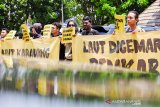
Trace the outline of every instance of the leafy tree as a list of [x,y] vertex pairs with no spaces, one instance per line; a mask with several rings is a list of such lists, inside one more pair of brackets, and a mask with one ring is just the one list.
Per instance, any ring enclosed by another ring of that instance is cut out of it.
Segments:
[[19,0],[15,1],[17,0],[9,0],[11,1],[7,0],[1,0],[1,3],[0,4],[2,8],[0,10],[2,11],[0,12],[1,20],[0,18],[1,22],[0,20],[1,27],[6,27],[14,29],[16,29],[22,24],[25,19],[26,15],[24,15],[26,9],[23,8],[26,6],[26,2],[22,0],[23,1]]
[[5,16],[4,18],[5,14],[5,10],[6,12],[4,4],[0,4],[0,26],[1,24],[0,28],[4,23],[4,20]]
[[77,3],[81,4],[81,7],[84,15],[87,15],[92,16],[93,22],[93,23],[98,25],[98,24],[102,25],[108,23],[113,23],[114,21],[114,15],[117,14],[121,14],[128,13],[128,11],[133,10],[135,10],[139,12],[140,13],[148,6],[156,0],[76,0]]
[[78,23],[81,23],[82,18],[87,15],[91,16],[93,20],[93,24],[100,25],[112,23],[114,22],[114,14],[121,14],[128,13],[129,10],[136,10],[140,13],[155,0],[0,0],[0,28],[5,27],[18,30],[21,24],[26,22],[29,17],[31,17],[31,21],[32,23],[36,22],[40,22],[43,24],[53,23],[55,21],[62,22],[62,12],[61,7],[63,2],[64,12],[64,20],[76,16],[77,18]]
[[37,22],[41,22],[42,24],[53,23],[53,21],[61,21],[61,0],[1,0],[0,5],[0,21],[1,27],[7,27],[11,29],[15,29],[18,30],[21,24],[26,22],[29,16],[31,17],[32,21],[32,23]]

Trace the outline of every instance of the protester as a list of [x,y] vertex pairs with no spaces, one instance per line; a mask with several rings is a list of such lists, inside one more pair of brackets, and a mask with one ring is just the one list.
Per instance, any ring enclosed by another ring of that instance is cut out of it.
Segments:
[[[65,46],[65,56],[66,60],[70,60],[71,62],[72,58],[72,43],[66,43]],[[81,35],[78,30],[78,26],[76,22],[73,20],[69,20],[67,24],[67,27],[75,27],[75,36],[80,35]]]
[[67,24],[67,27],[75,27],[75,35],[81,35],[79,32],[77,23],[73,20],[69,20]]
[[99,35],[99,32],[97,30],[93,29],[92,28],[92,21],[90,17],[88,16],[87,16],[83,18],[83,30],[81,34],[84,35]]
[[61,24],[57,22],[55,22],[51,25],[53,25],[52,28],[51,35],[52,37],[56,37],[62,35],[60,31],[61,27]]
[[[61,35],[60,28],[61,30],[61,24],[57,22],[55,22],[51,25],[53,25],[51,35],[51,37],[56,37]],[[60,41],[60,47],[59,58],[60,60],[64,60],[65,58],[65,48],[64,43],[63,45]]]
[[137,11],[129,11],[128,15],[127,16],[127,20],[128,28],[126,29],[126,33],[131,32],[144,32],[146,31],[141,28],[142,27],[137,26],[138,21],[138,17],[139,15]]
[[42,24],[40,23],[34,23],[32,27],[32,32],[30,33],[32,38],[34,39],[42,37]]
[[10,31],[6,28],[2,28],[0,36],[0,40],[4,40],[4,39],[9,32]]

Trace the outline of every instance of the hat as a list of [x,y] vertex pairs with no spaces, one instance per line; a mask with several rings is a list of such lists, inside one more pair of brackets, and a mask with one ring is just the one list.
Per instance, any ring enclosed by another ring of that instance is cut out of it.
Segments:
[[34,23],[32,26],[33,28],[38,29],[38,28],[42,29],[42,24],[40,23]]
[[42,29],[42,24],[40,23],[35,23],[32,25],[32,29],[33,27],[37,33],[40,34]]

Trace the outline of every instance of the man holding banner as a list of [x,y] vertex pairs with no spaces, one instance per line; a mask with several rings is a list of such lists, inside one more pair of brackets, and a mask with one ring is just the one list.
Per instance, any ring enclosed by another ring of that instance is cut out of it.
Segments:
[[81,34],[84,35],[99,35],[99,32],[97,30],[93,29],[92,28],[92,21],[90,17],[88,16],[87,16],[83,18],[83,30]]
[[[60,28],[61,30],[61,24],[57,22],[55,22],[51,25],[53,25],[52,28],[51,36],[53,37],[57,37],[61,35]],[[60,41],[60,47],[59,58],[60,60],[64,60],[65,58],[65,48],[64,43],[63,45]]]

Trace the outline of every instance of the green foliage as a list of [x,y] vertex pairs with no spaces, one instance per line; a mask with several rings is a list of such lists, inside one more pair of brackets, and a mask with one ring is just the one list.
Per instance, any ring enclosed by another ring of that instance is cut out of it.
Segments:
[[[107,23],[107,24],[115,22],[114,21],[114,14],[126,14],[131,10],[135,10],[139,12],[140,13],[148,6],[156,0],[97,0],[99,1],[95,0],[76,0],[77,2],[78,3],[82,5],[82,10],[84,15],[88,15],[92,17],[93,21],[94,24],[99,25],[99,24],[102,25]],[[94,9],[94,10],[91,9],[95,8]]]
[[11,29],[15,29],[18,30],[21,24],[26,22],[29,16],[31,16],[32,21],[31,21],[32,23],[37,22],[41,22],[43,24],[52,23],[54,21],[60,21],[61,11],[61,0],[26,0],[9,0],[11,1],[6,0],[2,0],[2,2],[0,4],[0,12],[0,16],[4,16],[2,17],[0,17],[1,22],[4,22],[2,23],[1,23],[1,27],[7,27]]
[[55,21],[62,22],[62,13],[61,8],[63,3],[64,16],[64,20],[65,20],[74,16],[78,17],[77,18],[76,20],[81,26],[83,16],[87,16],[85,15],[91,16],[93,20],[93,24],[98,25],[108,24],[114,22],[114,14],[124,14],[128,13],[128,11],[132,10],[136,10],[140,13],[152,3],[156,0],[1,0],[0,3],[0,28],[4,27],[8,27],[10,29],[14,29],[18,30],[21,24],[26,22],[29,16],[31,16],[31,23],[37,22],[41,22],[43,25],[46,24],[52,23]]
[[4,13],[6,10],[5,11],[5,6],[2,4],[0,4],[0,25],[3,20],[4,18]]
[[137,0],[137,4],[142,7],[145,6],[146,6],[150,3],[149,2],[148,0]]

